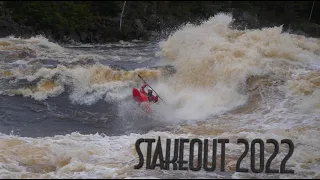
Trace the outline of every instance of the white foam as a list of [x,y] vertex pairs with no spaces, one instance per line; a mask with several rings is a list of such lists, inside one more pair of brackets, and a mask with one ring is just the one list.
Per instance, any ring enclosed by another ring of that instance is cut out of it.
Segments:
[[230,29],[229,26],[232,21],[231,15],[219,14],[198,26],[188,24],[174,33],[164,42],[160,43],[162,55],[166,61],[171,61],[176,68],[177,72],[170,81],[162,82],[162,85],[153,85],[165,99],[175,106],[179,106],[172,114],[180,118],[187,119],[202,119],[207,116],[225,112],[245,103],[247,98],[239,90],[241,85],[246,84],[247,78],[254,75],[271,75],[281,79],[288,78],[295,68],[307,67],[311,63],[320,57],[313,53],[320,48],[314,39],[302,37],[298,38],[294,35],[282,33],[282,27],[267,28],[259,30],[251,30],[241,31]]

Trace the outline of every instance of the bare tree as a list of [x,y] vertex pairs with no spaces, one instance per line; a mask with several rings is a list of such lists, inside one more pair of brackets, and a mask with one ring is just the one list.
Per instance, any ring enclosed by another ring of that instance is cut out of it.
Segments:
[[121,32],[122,18],[125,6],[126,2],[125,0],[124,2],[121,15],[120,20],[120,32]]
[[312,9],[311,10],[309,18],[309,22],[311,20],[311,16],[313,11],[315,1],[313,1]]

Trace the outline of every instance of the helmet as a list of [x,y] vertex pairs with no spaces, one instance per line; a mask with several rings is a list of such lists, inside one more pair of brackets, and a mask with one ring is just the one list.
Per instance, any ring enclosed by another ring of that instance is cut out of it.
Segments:
[[152,91],[153,90],[149,87],[148,86],[148,91]]

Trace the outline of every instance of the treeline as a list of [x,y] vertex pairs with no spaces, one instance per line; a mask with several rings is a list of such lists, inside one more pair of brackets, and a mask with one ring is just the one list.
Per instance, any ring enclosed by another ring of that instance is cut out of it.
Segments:
[[8,1],[4,3],[5,8],[9,9],[11,13],[13,18],[16,22],[20,24],[24,24],[28,26],[37,26],[44,29],[50,28],[58,31],[62,30],[68,33],[74,30],[81,30],[87,28],[88,24],[97,18],[102,17],[113,17],[117,16],[115,11],[119,8],[116,6],[116,2],[108,1],[95,2],[85,1]]
[[[293,23],[298,24],[302,22],[310,22],[320,24],[320,2],[308,1],[125,1],[24,1],[2,1],[1,6],[2,15],[10,16],[12,20],[21,25],[29,27],[36,33],[40,31],[50,35],[55,39],[61,39],[67,36],[85,42],[103,41],[116,40],[119,38],[126,39],[134,39],[141,38],[188,21],[193,22],[209,18],[219,12],[238,12],[235,18],[241,16],[239,12],[247,12],[251,18],[256,18],[261,22],[271,22],[277,24],[288,24]],[[124,6],[121,29],[120,32],[120,18]],[[313,5],[313,12],[310,20],[310,13]]]

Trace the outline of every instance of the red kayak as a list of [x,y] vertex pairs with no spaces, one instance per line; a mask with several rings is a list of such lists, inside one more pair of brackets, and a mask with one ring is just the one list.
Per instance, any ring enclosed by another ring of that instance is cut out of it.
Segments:
[[139,91],[139,89],[135,88],[133,88],[132,93],[133,97],[135,100],[142,108],[146,113],[151,114],[152,112],[148,99],[148,97],[144,94]]

